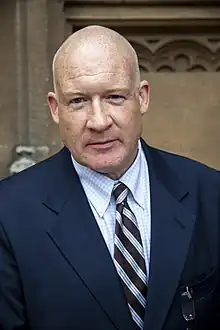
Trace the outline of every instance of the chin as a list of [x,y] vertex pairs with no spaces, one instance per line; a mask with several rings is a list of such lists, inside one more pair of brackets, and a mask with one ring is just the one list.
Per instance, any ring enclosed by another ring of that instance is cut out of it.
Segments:
[[113,171],[114,166],[101,166],[101,163],[98,167],[98,165],[90,165],[90,166],[88,165],[89,168],[97,172],[104,174],[109,174],[107,173]]
[[110,161],[107,165],[107,163],[103,164],[104,163],[96,164],[88,164],[88,167],[93,170],[97,172],[113,179],[114,180],[119,178],[123,173],[122,167],[121,163],[115,162],[113,163],[112,161],[110,164]]

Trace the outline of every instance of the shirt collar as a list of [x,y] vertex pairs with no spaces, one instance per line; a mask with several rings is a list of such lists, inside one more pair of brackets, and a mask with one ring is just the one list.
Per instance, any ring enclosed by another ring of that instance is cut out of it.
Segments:
[[144,198],[144,194],[142,194],[141,183],[141,172],[143,169],[143,161],[146,161],[141,145],[140,140],[138,143],[138,153],[136,159],[127,171],[123,175],[120,179],[115,181],[108,177],[104,175],[86,167],[79,164],[72,156],[72,161],[76,171],[79,177],[84,190],[89,201],[93,206],[101,218],[104,214],[110,202],[111,197],[114,184],[119,181],[124,183],[129,189],[133,197],[138,204],[143,208],[145,207]]
[[93,206],[101,218],[104,214],[109,204],[113,188],[115,181],[102,174],[88,168],[80,164],[72,157],[73,164],[79,177],[84,190],[89,201]]
[[144,160],[146,163],[146,160],[140,141],[138,143],[138,153],[136,158],[134,162],[131,166],[123,175],[120,179],[119,181],[123,182],[129,189],[134,199],[142,208],[146,208],[145,201],[145,196],[144,196],[142,187],[145,183],[142,179],[143,175],[142,175],[144,168]]

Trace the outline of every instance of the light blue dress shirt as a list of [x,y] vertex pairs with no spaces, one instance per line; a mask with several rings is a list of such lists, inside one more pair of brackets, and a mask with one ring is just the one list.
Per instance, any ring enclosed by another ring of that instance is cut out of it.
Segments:
[[135,160],[128,170],[124,173],[120,179],[116,181],[104,175],[79,164],[72,158],[73,164],[79,177],[95,218],[99,227],[112,258],[114,253],[114,240],[116,207],[114,198],[112,195],[113,186],[117,181],[121,181],[128,187],[130,191],[128,195],[128,203],[137,220],[141,236],[145,257],[147,271],[147,275],[149,275],[150,252],[151,228],[151,214],[150,191],[150,186],[148,166],[147,161],[139,140],[138,147],[138,153]]

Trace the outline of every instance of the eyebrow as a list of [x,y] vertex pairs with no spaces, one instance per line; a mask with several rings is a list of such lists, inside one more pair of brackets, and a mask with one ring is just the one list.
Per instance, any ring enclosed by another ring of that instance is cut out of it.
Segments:
[[[85,95],[83,96],[90,94],[84,90],[80,91],[81,90],[72,90],[74,91],[69,91],[63,92],[64,96],[67,97],[71,97],[77,95]],[[103,94],[108,94],[117,92],[121,92],[126,93],[130,92],[130,89],[125,87],[123,88],[116,87],[114,88],[108,89],[103,92]]]
[[130,90],[130,89],[126,87],[122,88],[117,87],[109,89],[105,92],[109,93],[120,92],[129,92]]
[[87,94],[76,90],[75,91],[71,91],[63,92],[64,96],[67,97],[71,97],[75,95],[85,95]]

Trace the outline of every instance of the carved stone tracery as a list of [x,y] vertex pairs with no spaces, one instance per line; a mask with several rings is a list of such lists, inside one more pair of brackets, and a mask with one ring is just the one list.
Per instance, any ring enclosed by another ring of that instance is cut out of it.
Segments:
[[148,72],[204,72],[202,71],[216,72],[220,72],[220,37],[205,37],[195,36],[191,37],[186,35],[187,36],[171,36],[158,37],[154,36],[150,37],[142,36],[132,37],[128,37],[128,39],[138,53],[141,70]]
[[100,24],[113,28],[126,37],[132,44],[138,53],[140,64],[142,71],[161,72],[220,72],[220,6],[219,2],[202,0],[139,0],[99,0],[92,0],[88,1],[82,0],[73,1],[65,1],[64,10],[67,22],[72,23],[72,33],[78,29],[89,24]]

